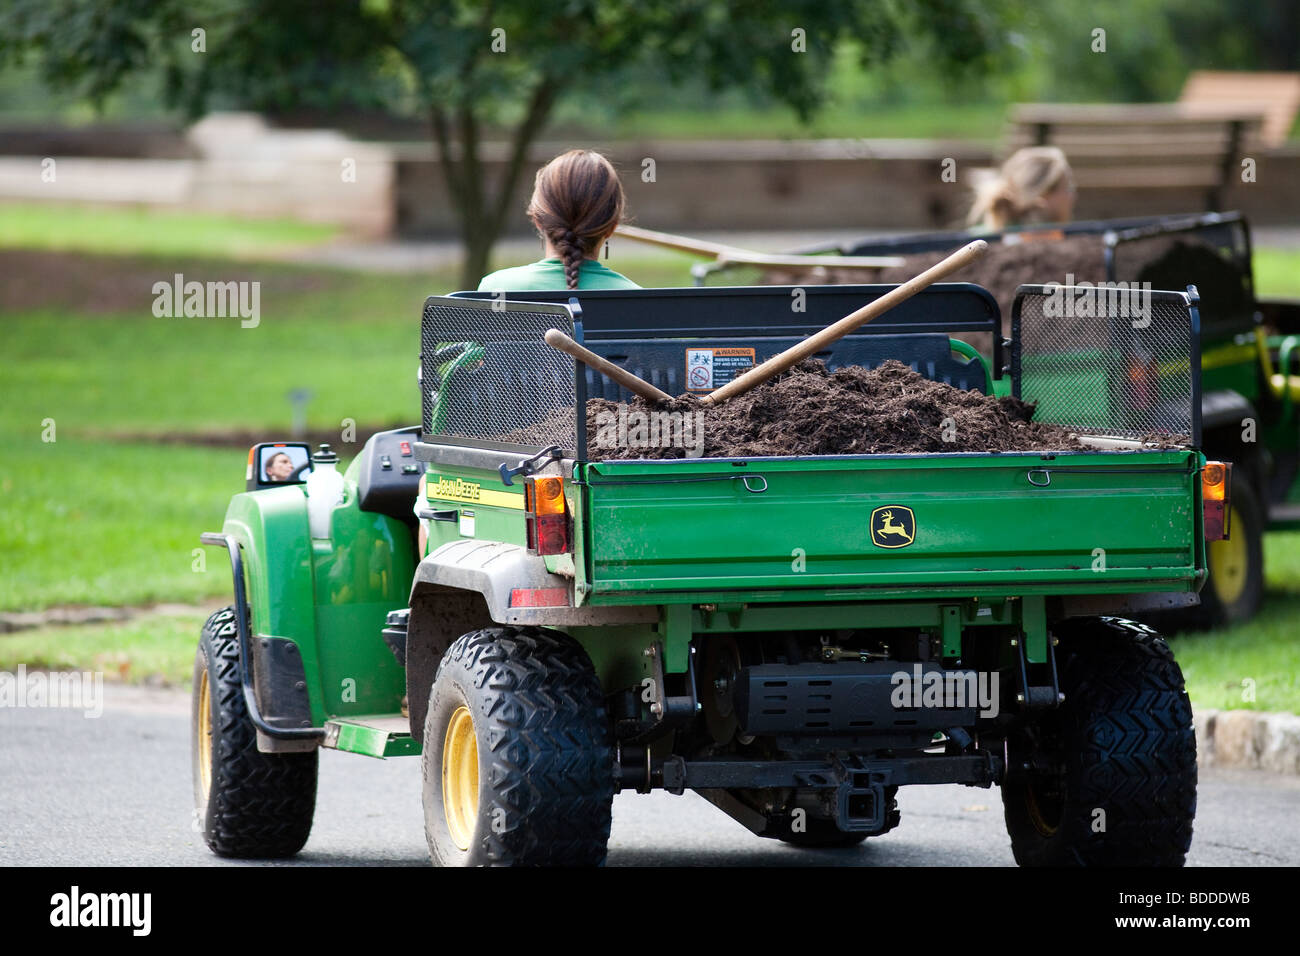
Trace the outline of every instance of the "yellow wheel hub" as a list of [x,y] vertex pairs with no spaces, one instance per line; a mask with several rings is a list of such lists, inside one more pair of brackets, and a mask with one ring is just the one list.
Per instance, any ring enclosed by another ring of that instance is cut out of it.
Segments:
[[197,743],[199,758],[199,770],[203,801],[206,806],[209,797],[212,773],[212,731],[210,689],[206,666],[200,673],[198,693],[198,714]]
[[1248,544],[1241,514],[1236,507],[1231,507],[1230,522],[1231,539],[1209,542],[1210,584],[1222,604],[1229,605],[1235,603],[1244,593],[1247,583],[1249,571]]
[[445,736],[442,761],[442,786],[444,810],[450,838],[462,850],[468,850],[477,821],[479,796],[479,775],[477,743],[471,714],[465,706],[460,706],[452,714]]
[[1038,795],[1033,785],[1026,787],[1025,796],[1026,810],[1031,823],[1042,836],[1050,838],[1057,832],[1058,826],[1054,823],[1049,821],[1040,806]]

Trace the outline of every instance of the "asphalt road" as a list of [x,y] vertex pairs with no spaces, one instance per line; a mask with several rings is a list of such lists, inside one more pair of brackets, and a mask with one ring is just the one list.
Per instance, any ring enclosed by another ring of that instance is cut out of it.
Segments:
[[[192,828],[187,697],[183,693],[107,687],[104,715],[90,720],[73,710],[0,708],[0,865],[140,866],[169,865],[242,865],[213,857]],[[694,794],[619,795],[616,799],[608,865],[812,865],[913,866],[1013,865],[997,791],[947,786],[903,788],[900,795],[903,824],[890,834],[850,850],[804,851],[757,838]],[[419,759],[407,758],[382,761],[324,750],[315,825],[308,845],[290,865],[427,865],[422,825]],[[1190,865],[1300,865],[1300,779],[1246,771],[1203,770]]]

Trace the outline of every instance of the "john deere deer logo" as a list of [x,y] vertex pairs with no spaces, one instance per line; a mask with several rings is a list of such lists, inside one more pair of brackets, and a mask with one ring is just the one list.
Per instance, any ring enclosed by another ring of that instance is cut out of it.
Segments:
[[873,544],[883,548],[901,548],[910,545],[913,541],[915,533],[915,517],[912,509],[904,506],[888,506],[875,509],[872,513],[870,521],[870,531]]

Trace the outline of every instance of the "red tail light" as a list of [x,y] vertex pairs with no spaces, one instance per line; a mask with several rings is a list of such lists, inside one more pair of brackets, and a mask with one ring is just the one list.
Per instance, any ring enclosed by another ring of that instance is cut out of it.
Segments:
[[1230,507],[1231,463],[1207,462],[1201,473],[1203,504],[1203,522],[1205,539],[1209,541],[1229,539],[1230,534]]
[[1135,355],[1129,358],[1127,368],[1128,394],[1138,407],[1144,409],[1152,407],[1158,399],[1159,375],[1158,365],[1153,358],[1144,359]]
[[570,546],[570,524],[564,492],[563,479],[556,477],[527,477],[525,481],[525,509],[527,549],[530,554],[549,555],[566,553],[572,550]]

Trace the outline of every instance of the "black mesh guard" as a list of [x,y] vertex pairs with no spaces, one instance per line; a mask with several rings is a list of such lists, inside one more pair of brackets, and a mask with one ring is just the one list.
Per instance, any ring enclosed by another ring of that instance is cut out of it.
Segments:
[[543,334],[552,327],[573,337],[574,318],[568,305],[441,297],[430,297],[425,303],[421,325],[421,390],[422,430],[425,441],[481,447],[515,446],[530,450],[557,444],[569,457],[577,453],[574,359],[544,343]]
[[1068,426],[1084,434],[1200,446],[1200,390],[1199,317],[1195,292],[1148,291],[1080,286],[1026,285],[1018,288],[1012,315],[1013,382],[1021,399],[1038,403],[1033,420]]
[[1215,338],[1253,329],[1255,304],[1251,278],[1251,253],[1247,225],[1239,216],[1209,214],[1190,221],[1178,221],[1116,231],[1106,237],[1110,246],[1108,280],[1149,282],[1153,289],[1181,289],[1194,284],[1201,296],[1197,306],[1201,319],[1203,336]]

